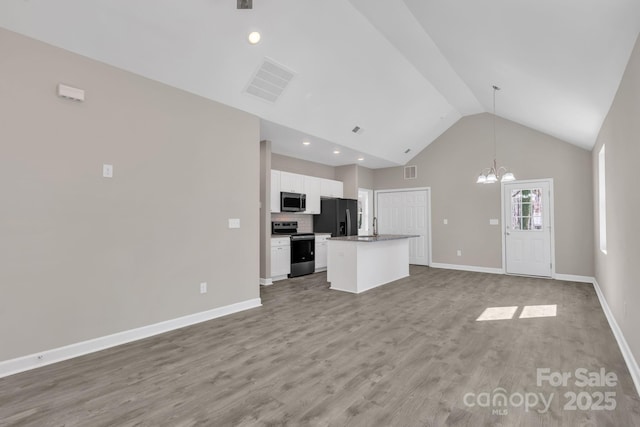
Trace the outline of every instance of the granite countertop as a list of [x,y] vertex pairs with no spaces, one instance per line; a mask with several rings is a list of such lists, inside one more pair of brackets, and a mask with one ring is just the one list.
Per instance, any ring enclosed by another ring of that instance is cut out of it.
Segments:
[[357,242],[373,242],[394,240],[405,239],[410,238],[419,237],[419,235],[378,235],[376,236],[350,236],[332,237],[328,240],[344,241]]

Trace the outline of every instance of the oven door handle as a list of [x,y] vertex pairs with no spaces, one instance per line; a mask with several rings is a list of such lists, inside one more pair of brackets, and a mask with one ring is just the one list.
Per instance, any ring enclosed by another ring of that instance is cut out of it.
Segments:
[[315,239],[315,236],[291,236],[291,240],[294,241],[310,240],[310,241]]

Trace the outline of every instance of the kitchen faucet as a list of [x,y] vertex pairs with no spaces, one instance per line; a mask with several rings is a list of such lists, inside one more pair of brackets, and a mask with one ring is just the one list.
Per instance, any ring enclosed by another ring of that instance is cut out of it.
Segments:
[[377,228],[377,217],[373,217],[373,235],[376,236],[378,235]]

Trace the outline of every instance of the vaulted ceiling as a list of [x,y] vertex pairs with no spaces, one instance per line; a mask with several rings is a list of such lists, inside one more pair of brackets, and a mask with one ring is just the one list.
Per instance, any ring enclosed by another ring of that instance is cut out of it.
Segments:
[[[0,26],[251,113],[262,118],[262,137],[272,141],[274,152],[335,165],[358,163],[374,168],[404,164],[463,116],[492,110],[492,84],[500,85],[496,114],[590,150],[613,99],[640,28],[640,0],[484,0],[254,0],[252,10],[237,10],[235,0],[3,0],[0,4]],[[274,103],[245,92],[248,84],[265,58],[292,72],[293,78]],[[259,30],[263,38],[256,46],[246,42],[249,31]],[[360,133],[351,132],[358,125]]]

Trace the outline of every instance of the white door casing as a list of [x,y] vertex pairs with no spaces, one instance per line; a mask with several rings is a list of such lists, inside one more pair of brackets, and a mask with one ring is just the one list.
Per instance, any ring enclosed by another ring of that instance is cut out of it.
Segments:
[[546,277],[553,277],[553,197],[551,180],[530,180],[507,183],[503,184],[503,210],[505,273],[511,274]]
[[430,265],[430,204],[429,189],[408,189],[400,190],[376,191],[376,216],[378,223],[378,234],[405,234],[418,235],[419,237],[409,239],[410,264],[421,265]]

